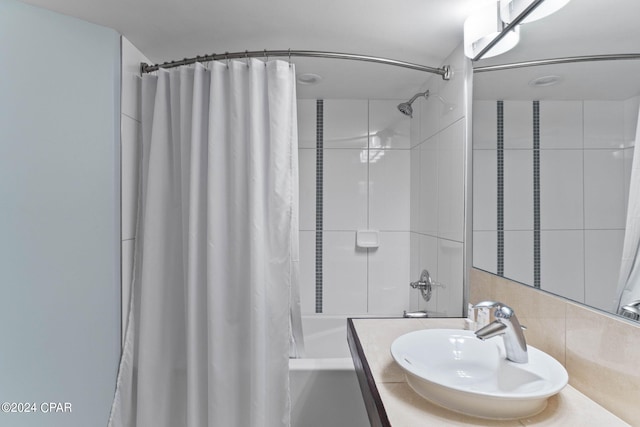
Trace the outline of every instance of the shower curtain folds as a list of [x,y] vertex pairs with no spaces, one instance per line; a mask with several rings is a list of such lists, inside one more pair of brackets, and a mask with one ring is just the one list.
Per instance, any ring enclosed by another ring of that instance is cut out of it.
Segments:
[[635,140],[630,181],[626,223],[621,264],[618,283],[615,299],[613,302],[613,313],[624,314],[623,306],[640,300],[640,112],[639,110],[636,128]]
[[212,64],[208,70],[200,64],[143,76],[143,134],[140,196],[134,282],[125,342],[109,427],[289,426],[288,362],[290,341],[299,340],[298,247],[297,136],[294,68],[284,61],[265,62],[254,60]]

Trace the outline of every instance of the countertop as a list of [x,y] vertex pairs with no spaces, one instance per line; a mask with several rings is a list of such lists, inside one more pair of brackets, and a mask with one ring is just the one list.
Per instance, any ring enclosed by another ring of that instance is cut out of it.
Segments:
[[463,329],[463,318],[393,319],[368,319],[348,319],[348,341],[370,422],[372,426],[414,427],[419,426],[530,426],[560,427],[575,426],[603,426],[612,427],[629,425],[591,400],[568,384],[559,394],[550,398],[546,409],[536,416],[524,419],[503,421],[482,419],[453,412],[433,404],[416,394],[406,382],[403,372],[391,357],[390,350],[391,343],[399,336],[416,330],[438,328]]

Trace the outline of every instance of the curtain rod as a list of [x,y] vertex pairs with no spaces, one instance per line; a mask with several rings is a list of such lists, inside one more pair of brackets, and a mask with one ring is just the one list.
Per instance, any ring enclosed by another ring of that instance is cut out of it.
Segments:
[[536,60],[505,64],[476,67],[473,68],[473,72],[476,73],[492,71],[499,71],[520,68],[571,63],[604,61],[619,60],[640,60],[640,53],[630,53],[628,54],[613,54],[593,55],[555,58],[549,59]]
[[182,60],[166,62],[160,64],[150,65],[145,63],[141,63],[141,73],[148,73],[156,71],[161,68],[167,69],[187,65],[193,64],[197,62],[207,62],[219,60],[254,58],[283,57],[309,57],[352,60],[371,62],[389,65],[421,71],[440,75],[445,80],[449,80],[451,75],[450,66],[445,66],[438,68],[407,62],[379,57],[344,53],[322,51],[300,50],[289,50],[273,50],[251,51],[237,52],[218,54],[213,54],[188,58]]

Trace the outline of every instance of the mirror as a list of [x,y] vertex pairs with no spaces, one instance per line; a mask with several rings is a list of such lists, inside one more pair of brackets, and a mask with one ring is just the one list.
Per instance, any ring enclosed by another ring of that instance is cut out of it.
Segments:
[[[609,312],[617,312],[622,287],[618,288],[627,219],[627,211],[640,99],[640,59],[577,62],[493,71],[483,70],[487,66],[545,59],[608,54],[636,53],[640,30],[634,17],[640,16],[640,2],[627,0],[611,3],[594,0],[574,0],[554,15],[521,27],[521,44],[506,54],[474,63],[473,100],[473,266]],[[626,293],[633,296],[633,289],[627,289]]]

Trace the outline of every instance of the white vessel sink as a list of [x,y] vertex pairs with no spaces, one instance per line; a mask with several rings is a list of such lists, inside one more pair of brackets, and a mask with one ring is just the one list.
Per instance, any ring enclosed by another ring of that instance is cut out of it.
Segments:
[[391,344],[391,355],[405,372],[408,384],[421,396],[438,405],[457,412],[489,419],[516,419],[534,415],[546,409],[547,398],[557,393],[568,383],[568,375],[563,366],[552,357],[534,347],[528,346],[528,363],[516,363],[506,360],[502,337],[497,337],[484,341],[478,339],[472,331],[449,329],[432,329],[412,332],[399,337]]

